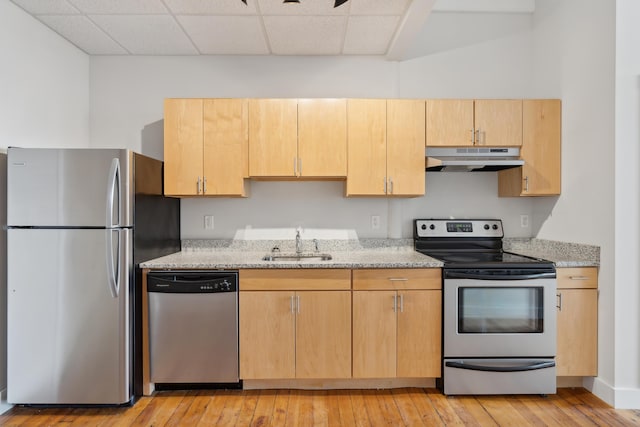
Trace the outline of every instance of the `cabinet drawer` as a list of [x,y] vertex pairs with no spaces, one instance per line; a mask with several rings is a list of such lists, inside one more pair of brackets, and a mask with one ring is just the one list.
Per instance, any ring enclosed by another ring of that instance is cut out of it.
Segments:
[[589,288],[596,289],[598,286],[597,276],[598,270],[596,267],[583,267],[579,268],[557,268],[556,275],[557,273],[557,289],[576,289]]
[[369,269],[353,270],[353,290],[374,290],[419,289],[441,289],[441,269],[437,268],[429,269]]
[[239,274],[239,289],[242,291],[255,290],[347,290],[351,289],[351,270],[343,269],[253,269],[249,270],[241,270]]

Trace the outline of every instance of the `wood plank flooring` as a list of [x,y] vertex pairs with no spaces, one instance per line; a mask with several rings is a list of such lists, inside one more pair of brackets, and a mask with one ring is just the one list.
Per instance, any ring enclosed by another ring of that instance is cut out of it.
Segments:
[[157,393],[151,397],[143,397],[130,408],[42,408],[15,407],[0,417],[0,426],[155,426],[382,426],[624,426],[640,426],[640,410],[615,410],[584,389],[560,388],[555,396],[444,396],[434,389],[405,388],[389,390],[340,390],[318,391],[290,390],[244,390],[166,391]]

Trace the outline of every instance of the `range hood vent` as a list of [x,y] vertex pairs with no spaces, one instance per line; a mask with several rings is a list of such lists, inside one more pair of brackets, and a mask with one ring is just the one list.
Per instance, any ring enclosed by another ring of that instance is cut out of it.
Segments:
[[492,171],[497,171],[521,166],[525,163],[520,158],[520,149],[512,147],[488,147],[456,148],[426,147],[426,171],[461,172]]

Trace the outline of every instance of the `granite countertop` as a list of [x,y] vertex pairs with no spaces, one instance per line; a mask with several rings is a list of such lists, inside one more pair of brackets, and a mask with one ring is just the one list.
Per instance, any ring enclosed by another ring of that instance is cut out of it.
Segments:
[[[369,268],[439,268],[443,266],[442,262],[414,251],[412,239],[358,239],[341,241],[321,240],[318,244],[320,253],[327,253],[333,256],[331,260],[323,261],[316,259],[297,261],[265,261],[261,259],[276,245],[280,249],[280,253],[286,254],[295,252],[292,241],[185,240],[182,243],[182,251],[141,263],[141,268],[160,269],[205,269],[312,268],[342,268],[346,269]],[[505,238],[504,243],[504,250],[551,261],[558,267],[582,267],[599,265],[599,247],[593,246],[527,238]],[[316,249],[311,241],[303,241],[303,253],[313,253]]]
[[[160,269],[175,268],[211,269],[306,268],[342,268],[346,269],[365,268],[442,268],[442,262],[414,251],[412,239],[362,239],[358,240],[334,241],[318,241],[319,253],[327,253],[333,256],[331,260],[323,261],[315,259],[296,261],[265,261],[261,259],[268,254],[275,245],[279,248],[281,254],[295,253],[295,249],[289,241],[183,240],[181,252],[140,263],[142,268]],[[315,253],[312,241],[303,241],[303,254]]]

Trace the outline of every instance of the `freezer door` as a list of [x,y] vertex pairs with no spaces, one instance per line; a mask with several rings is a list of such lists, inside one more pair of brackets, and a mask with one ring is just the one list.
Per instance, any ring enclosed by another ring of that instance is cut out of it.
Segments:
[[[131,400],[130,313],[129,304],[131,288],[131,230],[82,229],[78,230],[43,229],[8,229],[8,402],[16,404],[123,404]],[[109,268],[116,272],[116,282],[109,281]]]
[[81,227],[133,226],[132,205],[132,153],[126,150],[112,149],[25,149],[12,147],[8,149],[7,193],[8,203],[7,221],[8,226]]

